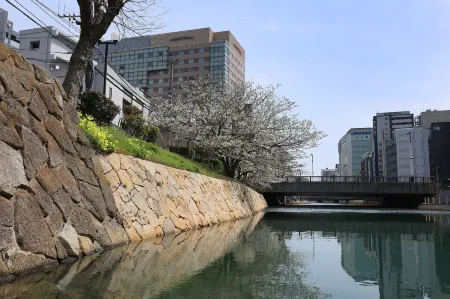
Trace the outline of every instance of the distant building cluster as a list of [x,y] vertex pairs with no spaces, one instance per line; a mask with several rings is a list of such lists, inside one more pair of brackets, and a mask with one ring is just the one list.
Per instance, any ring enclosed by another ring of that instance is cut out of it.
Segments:
[[416,117],[408,111],[377,113],[373,118],[373,126],[365,128],[352,128],[340,139],[338,144],[339,164],[335,166],[337,176],[357,177],[361,179],[382,178],[387,181],[409,181],[438,176],[441,180],[450,179],[450,110],[426,110]]

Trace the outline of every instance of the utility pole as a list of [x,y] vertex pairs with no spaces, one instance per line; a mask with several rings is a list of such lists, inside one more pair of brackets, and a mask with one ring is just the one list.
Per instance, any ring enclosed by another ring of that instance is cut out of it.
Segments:
[[103,94],[107,98],[106,93],[107,73],[108,61],[108,48],[110,44],[112,44],[116,45],[119,40],[120,40],[120,36],[116,32],[112,32],[114,33],[111,33],[111,41],[101,41],[103,40],[98,41],[98,45],[103,44],[105,45],[105,54],[104,59],[105,57],[104,66],[104,75]]
[[[311,154],[312,162],[312,172],[311,173],[313,177],[314,175],[314,156],[315,155]],[[312,177],[311,180],[312,182]]]

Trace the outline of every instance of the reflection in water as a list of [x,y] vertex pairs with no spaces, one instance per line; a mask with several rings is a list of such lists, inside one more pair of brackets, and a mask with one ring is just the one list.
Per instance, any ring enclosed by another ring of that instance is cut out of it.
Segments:
[[160,240],[143,242],[113,249],[102,254],[87,257],[73,264],[60,266],[53,272],[43,273],[21,278],[7,284],[0,285],[0,298],[152,298],[175,283],[181,281],[196,273],[218,258],[224,255],[237,243],[250,234],[264,214],[260,213],[254,217],[234,222],[223,223],[222,225],[187,232]]
[[[300,239],[307,237],[312,238],[315,248],[326,245],[331,240],[337,240],[341,251],[341,267],[351,278],[361,286],[368,287],[378,286],[377,298],[391,299],[398,298],[450,298],[450,216],[441,214],[426,215],[420,214],[371,214],[349,213],[324,213],[320,214],[300,213],[284,213],[282,218],[278,213],[268,213],[264,220],[276,230],[289,232],[291,241],[294,236]],[[352,294],[352,285],[342,286],[338,295],[342,295],[342,290],[348,289],[348,293],[342,298],[359,298]],[[324,267],[319,260],[313,263],[315,267]],[[333,297],[340,297],[332,293]]]
[[329,212],[280,208],[268,210],[262,219],[262,214],[254,218],[181,234],[175,237],[117,248],[99,255],[88,257],[73,264],[60,266],[55,271],[28,276],[0,286],[0,298],[218,298],[371,298],[393,299],[398,298],[417,298],[450,299],[450,214],[413,214],[358,211],[354,212],[333,211]]

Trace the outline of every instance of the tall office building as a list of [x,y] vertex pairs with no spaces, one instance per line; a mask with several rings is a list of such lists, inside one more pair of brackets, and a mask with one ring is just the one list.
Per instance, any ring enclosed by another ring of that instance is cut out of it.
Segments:
[[395,129],[408,128],[414,126],[414,115],[408,111],[399,112],[377,113],[373,118],[373,150],[375,154],[375,176],[386,176],[385,169],[385,159],[383,156],[387,145],[393,138],[393,133]]
[[363,155],[368,152],[372,151],[372,128],[352,128],[341,138],[338,144],[339,160],[339,170],[340,176],[355,176],[359,177],[361,169],[361,162]]
[[419,127],[396,129],[394,132],[395,145],[396,149],[397,173],[398,178],[414,177],[430,177],[430,165],[428,140],[429,130]]
[[434,123],[441,123],[450,122],[450,110],[431,110],[429,109],[419,114],[421,115],[417,117],[416,124],[424,128],[429,129],[431,128],[433,122]]
[[450,134],[450,122],[443,123],[435,123],[431,124],[430,137],[429,143],[430,147],[430,165],[433,174],[433,170],[437,168],[439,169],[439,174],[441,179],[450,179],[450,144],[449,140]]
[[19,34],[18,32],[13,30],[13,22],[9,21],[8,18],[8,11],[5,10],[0,8],[0,43],[2,43],[6,45],[10,48],[14,50],[18,50],[20,45]]
[[[245,52],[243,48],[230,31],[214,32],[209,28],[198,29],[133,38],[125,38],[118,42],[116,46],[110,44],[109,49],[108,62],[119,74],[135,86],[140,87],[151,96],[168,94],[171,86],[175,87],[186,81],[207,76],[215,83],[225,86],[245,80]],[[171,65],[173,69],[172,80],[170,75]],[[99,62],[102,63],[102,58],[98,57]],[[104,52],[103,47],[100,47],[100,51]]]

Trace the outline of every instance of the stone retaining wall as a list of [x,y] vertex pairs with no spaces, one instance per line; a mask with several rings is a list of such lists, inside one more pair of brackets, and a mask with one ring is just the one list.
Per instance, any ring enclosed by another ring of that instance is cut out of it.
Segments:
[[183,170],[176,169],[162,165],[120,154],[112,154],[106,157],[101,157],[100,161],[112,192],[118,212],[129,238],[133,241],[182,231],[216,224],[250,216],[266,208],[266,202],[260,194],[238,183],[213,178]]
[[96,156],[87,139],[77,126],[78,116],[74,105],[68,101],[61,84],[42,68],[31,64],[17,53],[0,44],[0,275],[15,275],[57,265],[60,261],[67,261],[113,246],[143,238],[172,233],[177,233],[181,230],[218,223],[247,216],[265,207],[265,202],[258,194],[238,184],[220,181],[123,156],[113,155],[106,158]]

